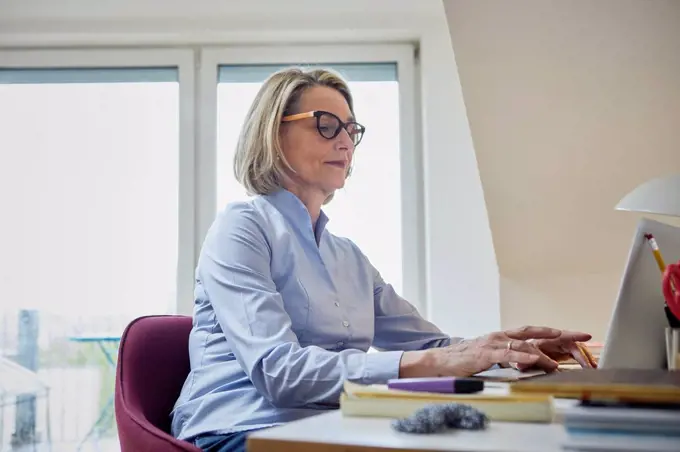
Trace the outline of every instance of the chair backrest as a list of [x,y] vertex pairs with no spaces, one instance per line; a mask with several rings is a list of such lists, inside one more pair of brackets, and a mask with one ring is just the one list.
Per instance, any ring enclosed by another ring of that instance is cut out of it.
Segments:
[[196,447],[186,442],[180,441],[170,435],[170,414],[190,369],[188,350],[189,333],[192,327],[192,318],[184,316],[149,316],[136,319],[127,326],[121,340],[116,375],[115,402],[115,410],[119,439],[122,452],[162,450],[173,451],[200,451]]

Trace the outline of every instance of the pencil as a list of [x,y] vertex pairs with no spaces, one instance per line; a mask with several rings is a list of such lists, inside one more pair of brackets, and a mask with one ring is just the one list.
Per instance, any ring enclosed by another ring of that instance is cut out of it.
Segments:
[[666,271],[666,265],[664,261],[656,241],[652,234],[645,234],[645,238],[646,238],[652,250],[655,259],[659,268],[662,273]]
[[[661,271],[662,275],[665,274],[666,269],[666,265],[664,261],[657,243],[655,239],[652,234],[645,234],[645,237],[649,243],[658,266]],[[671,289],[675,294],[676,289],[675,285],[671,282]]]

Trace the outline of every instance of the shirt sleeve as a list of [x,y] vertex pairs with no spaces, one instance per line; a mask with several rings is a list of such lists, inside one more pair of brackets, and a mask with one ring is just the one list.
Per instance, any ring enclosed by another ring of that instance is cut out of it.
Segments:
[[398,350],[378,353],[367,353],[361,350],[351,349],[334,352],[313,345],[302,347],[291,327],[291,321],[271,275],[271,249],[264,230],[265,221],[253,207],[244,202],[230,206],[215,223],[207,235],[198,266],[198,274],[213,308],[218,322],[237,360],[258,391],[276,407],[301,407],[306,405],[337,403],[345,380],[363,384],[385,383],[389,379],[398,377],[400,360],[403,352]]
[[457,337],[451,337],[445,334],[436,326],[422,317],[414,306],[398,294],[391,284],[385,282],[379,272],[371,265],[374,277],[375,331],[374,347],[379,350],[400,350],[409,351],[448,346],[464,339]]

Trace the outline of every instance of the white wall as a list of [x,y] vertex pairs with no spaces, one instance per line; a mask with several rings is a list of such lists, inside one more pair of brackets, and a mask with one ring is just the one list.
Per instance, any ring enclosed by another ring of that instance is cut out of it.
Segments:
[[0,48],[123,46],[187,46],[207,44],[230,45],[260,43],[282,45],[287,43],[350,42],[416,42],[420,49],[419,93],[422,118],[422,151],[424,196],[427,303],[427,316],[452,335],[473,335],[500,328],[499,277],[477,165],[442,3],[436,0],[375,0],[371,1],[349,0],[332,4],[311,0],[265,0],[246,2],[215,0],[192,2],[188,0],[126,0],[93,2],[86,0],[3,0],[0,4]]

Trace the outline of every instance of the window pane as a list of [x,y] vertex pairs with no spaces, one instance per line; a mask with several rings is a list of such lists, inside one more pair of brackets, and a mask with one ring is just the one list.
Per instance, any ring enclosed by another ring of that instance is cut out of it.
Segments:
[[[31,350],[18,318],[28,315],[37,321],[38,374],[50,384],[51,438],[56,442],[77,442],[84,438],[113,391],[111,369],[96,342],[76,342],[83,335],[118,335],[132,318],[146,314],[165,314],[175,310],[177,265],[179,88],[175,70],[140,70],[0,71],[0,204],[6,212],[0,225],[0,330],[0,353],[16,361]],[[15,423],[12,416],[2,437],[8,440]],[[38,429],[45,433],[43,412],[37,412]]]
[[[396,79],[396,65],[353,65],[350,71],[346,69],[347,65],[331,66],[343,74],[348,80],[354,97],[357,120],[366,127],[367,131],[354,156],[354,170],[344,189],[337,192],[333,201],[323,208],[330,218],[328,229],[334,234],[350,238],[361,248],[387,281],[393,284],[398,292],[402,291],[401,206],[401,194],[399,140],[399,87]],[[261,66],[225,66],[220,68],[220,80],[226,80],[218,83],[218,150],[217,163],[218,210],[228,202],[247,198],[245,191],[233,177],[233,156],[239,133],[246,113],[264,78]],[[268,69],[276,70],[279,66]]]

